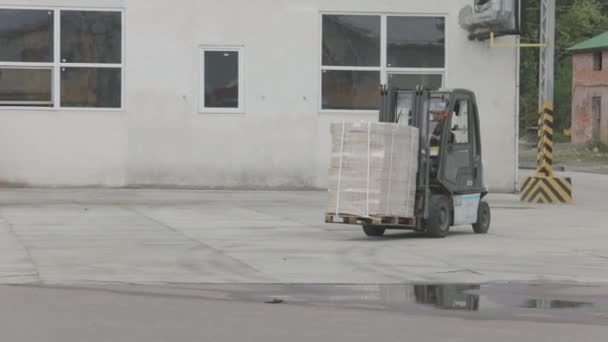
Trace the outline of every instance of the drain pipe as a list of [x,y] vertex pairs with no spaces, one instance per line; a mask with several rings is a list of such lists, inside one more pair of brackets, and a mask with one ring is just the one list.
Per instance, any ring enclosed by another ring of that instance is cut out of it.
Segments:
[[519,45],[521,40],[520,36],[516,36],[516,49],[515,53],[516,57],[516,66],[515,70],[516,74],[515,101],[515,109],[514,113],[515,117],[515,142],[514,146],[515,150],[514,172],[515,176],[514,185],[514,193],[518,193],[519,189],[519,133],[520,107],[520,81],[521,49]]

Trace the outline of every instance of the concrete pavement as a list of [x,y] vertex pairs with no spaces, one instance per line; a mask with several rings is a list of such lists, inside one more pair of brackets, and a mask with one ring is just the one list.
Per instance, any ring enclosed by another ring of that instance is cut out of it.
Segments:
[[490,234],[483,236],[473,235],[471,227],[457,227],[448,238],[440,240],[427,239],[411,233],[395,231],[380,239],[366,238],[359,227],[323,224],[323,210],[326,193],[321,192],[235,192],[148,190],[98,190],[0,189],[0,284],[27,283],[64,284],[117,283],[157,284],[176,283],[399,283],[535,281],[608,283],[608,217],[605,196],[608,191],[608,176],[573,173],[576,204],[571,206],[530,206],[521,204],[514,195],[492,195],[493,222]]

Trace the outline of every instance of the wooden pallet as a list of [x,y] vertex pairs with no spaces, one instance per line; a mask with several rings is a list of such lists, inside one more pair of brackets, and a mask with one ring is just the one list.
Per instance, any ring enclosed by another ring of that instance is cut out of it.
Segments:
[[416,225],[416,218],[410,218],[394,216],[390,216],[372,215],[369,217],[365,217],[347,214],[325,213],[325,222],[329,223],[358,224],[385,225],[405,225],[412,226]]

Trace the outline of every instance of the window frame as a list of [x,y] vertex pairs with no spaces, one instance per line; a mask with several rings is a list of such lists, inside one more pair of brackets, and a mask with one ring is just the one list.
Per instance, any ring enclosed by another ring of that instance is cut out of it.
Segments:
[[[380,84],[388,84],[389,74],[409,74],[413,75],[424,74],[437,74],[442,75],[442,88],[446,88],[446,80],[448,75],[449,55],[449,51],[448,47],[449,43],[449,24],[449,15],[443,12],[439,13],[406,13],[374,12],[344,12],[322,11],[319,16],[318,67],[318,110],[320,114],[377,114],[379,110],[351,109],[323,109],[323,79],[322,74],[324,70],[363,71],[376,71],[380,73]],[[373,15],[380,16],[381,27],[380,34],[380,65],[376,67],[334,66],[327,66],[323,65],[323,15],[343,15],[354,16],[358,15],[367,16]],[[445,23],[444,56],[445,60],[443,68],[414,68],[392,67],[387,67],[388,41],[388,17],[416,17],[443,18]]]
[[[112,112],[125,112],[126,64],[126,12],[125,8],[117,7],[83,7],[61,6],[22,6],[0,5],[0,9],[33,10],[45,10],[53,12],[53,43],[53,61],[48,63],[32,62],[4,62],[0,61],[0,68],[23,68],[44,69],[49,68],[52,70],[51,83],[52,106],[47,107],[35,106],[0,106],[0,111],[14,110],[41,111],[71,111]],[[121,14],[121,63],[64,63],[61,59],[61,11],[104,12],[117,12]],[[116,108],[100,107],[61,107],[61,73],[63,68],[116,68],[121,70],[121,102],[120,107]]]
[[[200,45],[198,50],[199,56],[199,80],[198,103],[198,110],[200,114],[245,114],[245,95],[244,76],[245,72],[244,61],[245,49],[243,45]],[[238,108],[229,108],[207,107],[205,105],[205,51],[232,51],[238,53]]]

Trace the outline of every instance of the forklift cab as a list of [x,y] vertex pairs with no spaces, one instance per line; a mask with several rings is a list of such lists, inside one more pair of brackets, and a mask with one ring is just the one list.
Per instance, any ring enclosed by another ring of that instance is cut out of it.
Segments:
[[482,181],[483,171],[482,167],[480,137],[478,113],[474,94],[468,91],[456,90],[449,93],[439,93],[431,94],[431,99],[440,97],[443,105],[446,100],[444,112],[440,115],[432,114],[435,118],[439,117],[439,121],[434,126],[434,130],[430,137],[432,165],[431,173],[433,179],[444,187],[449,193],[458,195],[474,193],[488,193]]
[[400,90],[384,86],[381,90],[382,98],[379,121],[410,125],[419,129],[419,168],[417,178],[416,205],[416,230],[424,231],[435,238],[447,236],[450,226],[472,224],[476,233],[487,233],[490,223],[490,209],[486,202],[482,201],[488,192],[484,183],[478,107],[474,93],[468,90],[460,89],[429,91],[419,86],[416,90]]

